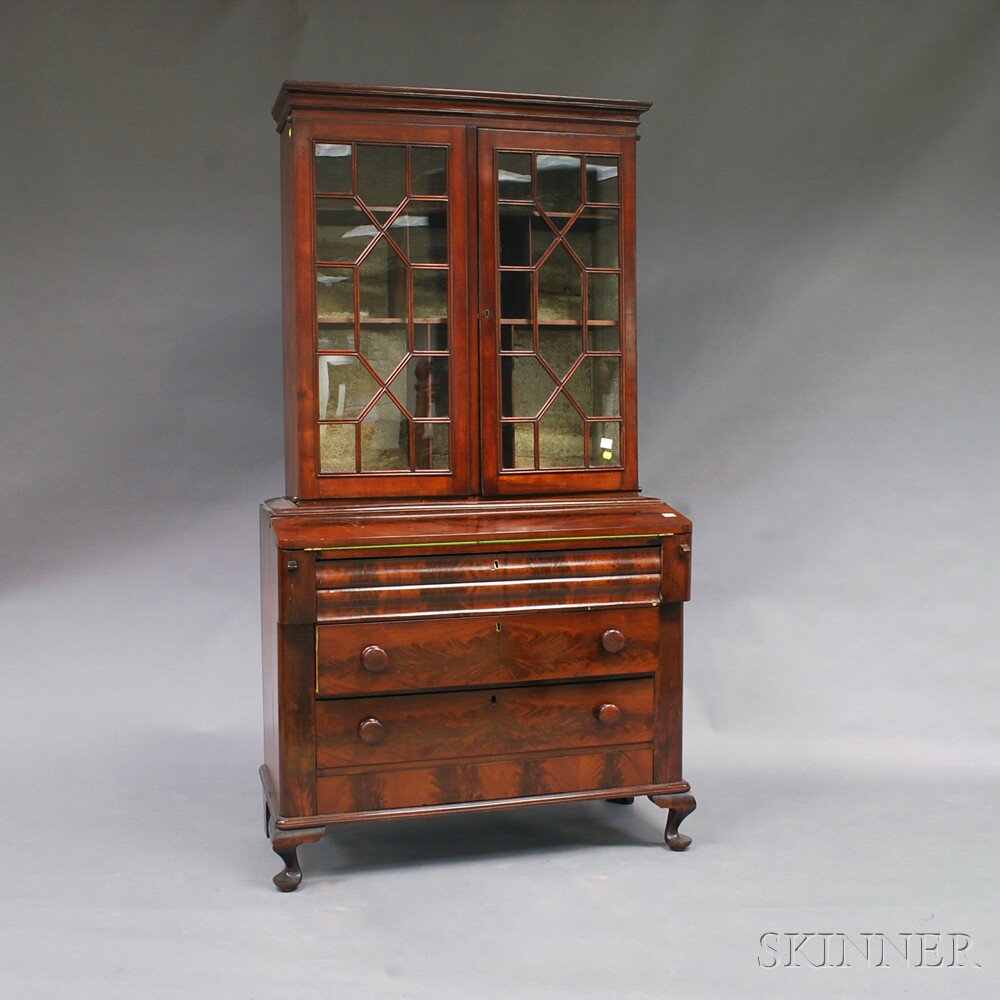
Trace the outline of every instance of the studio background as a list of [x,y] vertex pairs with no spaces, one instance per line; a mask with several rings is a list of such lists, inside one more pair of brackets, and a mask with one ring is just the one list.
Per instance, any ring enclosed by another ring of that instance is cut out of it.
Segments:
[[[0,165],[0,406],[2,728],[5,890],[0,896],[0,996],[322,998],[360,989],[387,996],[886,996],[995,995],[1000,957],[996,861],[1000,554],[994,522],[1000,503],[1000,6],[995,2],[363,2],[8,3],[3,9],[0,61],[5,126]],[[306,884],[288,898],[273,891],[256,770],[261,757],[257,503],[282,492],[278,141],[268,112],[283,78],[545,92],[653,100],[638,149],[640,475],[643,487],[695,519],[693,602],[687,607],[685,772],[700,805],[684,826],[695,842],[686,856],[662,848],[662,814],[646,800],[627,810],[596,803],[336,830],[302,853]],[[759,968],[759,935],[770,931],[966,931],[982,968],[863,972]]]

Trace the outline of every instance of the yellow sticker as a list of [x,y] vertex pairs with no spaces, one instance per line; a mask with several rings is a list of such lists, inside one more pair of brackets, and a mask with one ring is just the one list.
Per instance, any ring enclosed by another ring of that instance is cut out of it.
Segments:
[[602,457],[606,460],[610,461],[612,459],[613,455],[612,451],[608,450],[602,451]]

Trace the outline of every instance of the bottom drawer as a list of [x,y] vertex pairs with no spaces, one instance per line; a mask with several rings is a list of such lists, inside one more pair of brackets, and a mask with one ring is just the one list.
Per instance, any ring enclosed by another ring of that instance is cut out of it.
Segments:
[[652,751],[645,747],[601,752],[586,752],[547,757],[406,768],[322,777],[317,780],[317,807],[320,814],[359,812],[528,797],[539,795],[638,787],[652,783]]

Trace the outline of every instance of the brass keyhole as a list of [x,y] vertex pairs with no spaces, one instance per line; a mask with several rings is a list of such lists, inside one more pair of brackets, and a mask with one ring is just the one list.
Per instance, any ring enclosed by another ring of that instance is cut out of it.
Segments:
[[502,631],[502,625],[499,621],[496,625],[496,630],[498,633]]
[[498,571],[500,565],[498,560],[494,560],[493,563],[493,568]]

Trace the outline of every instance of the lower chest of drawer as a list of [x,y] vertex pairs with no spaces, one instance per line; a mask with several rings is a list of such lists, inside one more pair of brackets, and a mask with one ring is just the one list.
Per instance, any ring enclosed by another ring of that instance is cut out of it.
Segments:
[[636,679],[450,692],[317,701],[316,708],[316,763],[319,770],[356,767],[369,768],[408,762],[432,761],[650,743],[653,731],[654,679]]

